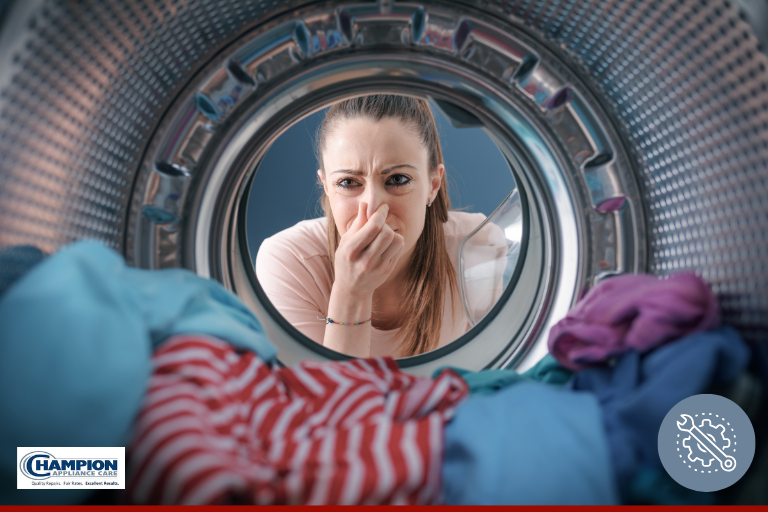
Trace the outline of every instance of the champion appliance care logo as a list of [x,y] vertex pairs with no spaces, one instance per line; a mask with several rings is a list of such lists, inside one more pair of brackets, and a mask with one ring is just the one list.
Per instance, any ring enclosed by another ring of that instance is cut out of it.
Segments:
[[88,447],[30,448],[18,447],[17,452],[18,467],[17,474],[17,489],[51,489],[102,488],[125,489],[125,447]]

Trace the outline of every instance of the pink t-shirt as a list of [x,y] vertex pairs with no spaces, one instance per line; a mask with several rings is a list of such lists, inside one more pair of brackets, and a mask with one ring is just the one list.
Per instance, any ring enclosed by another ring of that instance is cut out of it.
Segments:
[[[330,263],[326,247],[326,218],[318,218],[301,222],[264,240],[258,252],[256,262],[256,275],[262,287],[272,303],[285,319],[301,332],[319,344],[323,344],[325,323],[316,317],[326,317],[332,286]],[[461,240],[486,219],[482,213],[449,212],[449,218],[444,227],[447,250],[455,271],[458,271],[458,251]],[[444,346],[464,334],[471,326],[466,317],[458,290],[454,298],[453,315],[450,306],[450,291],[447,290],[439,346]],[[396,354],[400,339],[395,339],[400,329],[384,330],[372,328],[371,341],[371,357]]]

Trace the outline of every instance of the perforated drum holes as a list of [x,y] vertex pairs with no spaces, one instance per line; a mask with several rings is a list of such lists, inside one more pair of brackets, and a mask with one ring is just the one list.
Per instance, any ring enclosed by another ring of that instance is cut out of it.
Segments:
[[[220,4],[174,0],[92,1],[49,3],[35,15],[35,24],[11,19],[27,42],[3,72],[10,77],[0,101],[0,245],[35,244],[50,252],[74,239],[97,238],[125,253],[131,264],[148,267],[187,266],[235,287],[229,262],[236,253],[231,221],[237,198],[204,198],[207,190],[235,196],[247,173],[222,142],[248,113],[259,111],[263,127],[241,142],[243,148],[267,132],[267,120],[283,114],[286,123],[314,104],[328,83],[352,93],[355,83],[383,84],[453,102],[520,143],[521,170],[545,242],[541,255],[552,274],[538,274],[525,285],[540,292],[538,310],[521,322],[521,333],[492,323],[483,329],[512,343],[478,365],[516,364],[521,358],[536,357],[536,349],[513,340],[543,337],[548,326],[571,305],[579,290],[612,273],[646,271],[663,275],[690,269],[702,275],[720,296],[724,322],[736,325],[747,338],[758,340],[768,336],[768,175],[768,61],[734,4],[718,0],[580,2],[575,0],[400,2],[377,3],[237,0]],[[191,176],[162,182],[164,197],[152,190],[156,161],[183,166]],[[605,200],[622,196],[628,198],[619,211],[599,212]],[[217,174],[212,167],[226,159],[238,172]],[[179,221],[168,227],[152,208],[172,213]],[[570,100],[557,96],[567,85]],[[273,109],[258,110],[271,97]],[[544,170],[541,158],[553,156]],[[343,68],[346,82],[334,73]]]

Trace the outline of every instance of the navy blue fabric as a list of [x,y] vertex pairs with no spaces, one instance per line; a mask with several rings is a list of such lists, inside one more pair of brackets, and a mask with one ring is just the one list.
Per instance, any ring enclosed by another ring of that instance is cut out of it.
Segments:
[[0,297],[22,276],[44,259],[46,255],[39,248],[32,246],[13,246],[0,249]]
[[768,344],[764,343],[757,343],[752,345],[752,353],[755,365],[756,372],[761,380],[763,390],[768,390]]
[[127,267],[119,254],[97,242],[79,242],[63,249],[40,263],[15,283],[0,299],[0,479],[0,503],[78,503],[86,497],[87,491],[16,491],[16,447],[124,446],[129,439],[132,421],[140,409],[151,370],[151,350],[171,335],[191,333],[211,335],[243,349],[254,351],[267,362],[275,358],[276,350],[267,340],[257,319],[237,298],[214,281],[201,278],[186,270],[145,271]]
[[595,396],[590,393],[563,391],[551,385],[520,379],[517,383],[492,394],[475,394],[459,406],[455,416],[445,427],[445,452],[443,466],[443,501],[450,505],[573,504],[618,504],[618,498],[607,444],[601,422],[601,412]]
[[662,421],[671,408],[685,398],[706,392],[710,386],[731,383],[748,367],[750,349],[733,328],[721,327],[714,330],[696,333],[662,346],[643,356],[633,350],[618,357],[615,365],[589,368],[575,374],[564,389],[593,392],[600,404],[606,434],[621,493],[625,497],[629,494],[633,477],[640,468],[654,468],[664,472],[658,453],[657,438]]
[[622,497],[623,504],[634,505],[712,505],[716,504],[714,493],[700,492],[694,491],[679,484],[663,469],[641,466],[636,471]]

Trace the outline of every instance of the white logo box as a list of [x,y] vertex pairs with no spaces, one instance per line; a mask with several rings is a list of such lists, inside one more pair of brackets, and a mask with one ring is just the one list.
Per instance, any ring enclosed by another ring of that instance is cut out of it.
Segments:
[[17,447],[17,489],[125,489],[125,447]]

